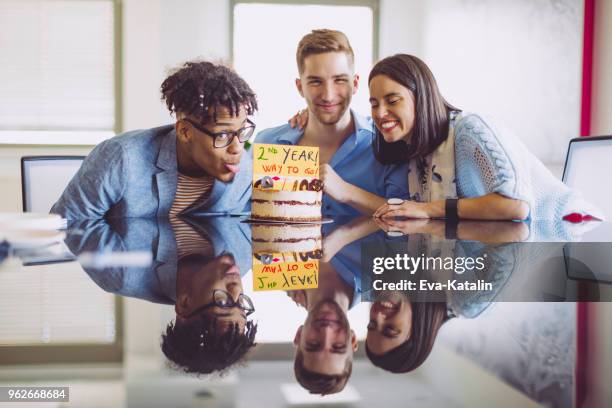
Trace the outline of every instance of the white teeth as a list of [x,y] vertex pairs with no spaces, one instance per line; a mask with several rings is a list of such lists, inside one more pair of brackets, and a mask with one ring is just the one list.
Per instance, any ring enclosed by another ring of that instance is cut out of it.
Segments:
[[395,126],[398,122],[396,121],[389,121],[387,122],[383,122],[381,125],[382,128],[385,129],[389,129]]
[[381,305],[386,308],[394,308],[394,304],[390,302],[386,301],[384,301],[380,302]]

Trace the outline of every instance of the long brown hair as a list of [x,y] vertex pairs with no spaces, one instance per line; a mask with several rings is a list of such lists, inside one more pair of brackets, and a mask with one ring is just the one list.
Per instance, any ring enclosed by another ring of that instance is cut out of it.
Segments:
[[377,128],[375,132],[375,141],[373,145],[375,157],[383,164],[404,163],[415,157],[424,157],[432,152],[447,138],[450,112],[459,110],[447,102],[440,93],[435,79],[432,73],[425,63],[415,56],[404,54],[397,54],[380,60],[369,73],[368,84],[376,76],[383,75],[409,89],[414,96],[415,108],[415,120],[409,145],[403,141],[387,143]]
[[439,329],[449,318],[447,314],[446,306],[446,302],[417,302],[412,304],[412,324],[411,333],[408,340],[391,350],[381,355],[374,354],[368,347],[366,342],[366,355],[374,365],[387,371],[394,373],[404,373],[409,372],[421,366],[428,357],[434,345]]

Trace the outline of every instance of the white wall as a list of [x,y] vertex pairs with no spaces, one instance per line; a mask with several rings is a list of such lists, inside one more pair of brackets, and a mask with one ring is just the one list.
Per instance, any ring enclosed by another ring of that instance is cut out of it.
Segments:
[[382,58],[397,53],[405,53],[419,56],[423,54],[424,40],[422,36],[424,22],[423,17],[427,7],[427,3],[419,0],[380,0],[380,12],[379,57]]
[[230,19],[229,1],[207,0],[182,0],[178,2],[166,0],[123,0],[123,86],[124,98],[123,113],[125,130],[153,127],[172,122],[165,106],[160,99],[160,86],[168,71],[179,66],[183,62],[196,58],[223,60],[229,59],[230,49],[230,35],[228,26]]
[[509,127],[531,149],[533,153],[548,165],[564,163],[568,140],[579,135],[582,22],[582,0],[537,1],[527,0],[500,1],[494,0],[406,0],[381,0],[381,57],[401,52],[414,54],[426,62],[436,77],[442,93],[450,103],[465,110],[488,114]]

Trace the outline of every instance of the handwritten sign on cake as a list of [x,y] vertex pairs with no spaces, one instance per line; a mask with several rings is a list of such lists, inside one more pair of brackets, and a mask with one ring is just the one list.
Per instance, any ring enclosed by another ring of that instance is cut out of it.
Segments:
[[318,178],[319,174],[319,147],[285,145],[267,144],[253,144],[254,181],[258,180],[264,175],[275,176],[306,177],[311,177]]
[[293,257],[289,254],[278,254],[271,254],[262,256],[260,255],[253,257],[253,287],[254,291],[285,290],[312,289],[318,287],[319,269],[319,259],[311,259],[304,261],[299,256]]
[[323,183],[319,178],[319,147],[266,144],[254,144],[252,149],[253,155],[253,187],[251,201],[251,219],[269,222],[295,223],[312,222],[321,222],[322,216],[322,207]]

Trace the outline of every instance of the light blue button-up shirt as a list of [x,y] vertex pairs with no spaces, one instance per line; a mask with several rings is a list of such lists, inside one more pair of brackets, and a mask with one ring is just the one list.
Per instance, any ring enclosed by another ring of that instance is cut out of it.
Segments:
[[[371,120],[357,114],[351,109],[351,114],[354,122],[355,132],[349,136],[334,154],[329,164],[343,180],[379,196],[388,197],[408,198],[407,165],[383,165],[376,160],[372,151],[373,131],[373,124]],[[260,132],[255,139],[255,143],[278,144],[284,144],[297,145],[303,134],[303,129],[291,128],[288,123],[278,127],[266,129]],[[323,199],[323,214],[334,214],[359,215],[358,211],[348,205],[336,201],[324,194]]]

